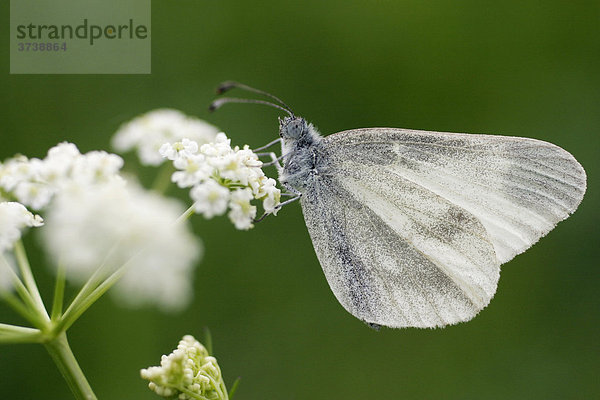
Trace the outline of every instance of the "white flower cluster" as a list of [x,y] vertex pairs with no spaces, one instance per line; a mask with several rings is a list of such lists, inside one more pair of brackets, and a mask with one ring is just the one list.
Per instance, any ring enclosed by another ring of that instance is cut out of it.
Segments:
[[257,207],[250,202],[261,199],[264,212],[276,214],[280,200],[281,191],[276,187],[276,180],[267,177],[261,169],[262,163],[247,145],[242,148],[231,146],[230,141],[224,133],[218,133],[213,142],[200,145],[193,140],[185,138],[178,142],[163,144],[159,151],[162,156],[172,161],[177,170],[172,176],[172,180],[181,188],[191,188],[190,195],[195,204],[195,211],[207,218],[223,214],[229,209],[228,216],[238,230],[246,230],[253,227],[252,223],[257,213]]
[[150,381],[148,387],[162,397],[183,400],[202,398],[214,400],[227,400],[228,396],[217,360],[209,354],[205,347],[190,335],[185,335],[177,347],[171,354],[161,356],[161,365],[141,370],[141,377]]
[[48,252],[67,267],[68,277],[79,283],[85,282],[98,267],[104,264],[105,276],[129,261],[126,272],[110,292],[124,303],[133,306],[154,304],[166,311],[178,310],[187,305],[192,296],[193,268],[201,253],[201,242],[194,237],[187,224],[173,223],[184,212],[184,208],[179,201],[166,198],[143,189],[133,182],[115,181],[99,185],[94,185],[82,190],[66,190],[57,195],[46,215],[46,227],[41,231],[44,245]]
[[200,144],[211,142],[218,132],[217,128],[200,119],[188,116],[179,111],[171,109],[158,109],[142,115],[122,125],[116,133],[112,140],[113,147],[121,153],[135,149],[142,164],[155,166],[165,162],[158,152],[161,145],[167,142],[173,142],[188,138]]
[[43,220],[39,215],[35,215],[30,212],[21,204],[17,202],[0,202],[0,254],[12,248],[15,242],[21,238],[21,231],[27,227],[38,227],[43,225]]
[[7,160],[0,165],[0,189],[5,197],[15,198],[20,203],[38,211],[48,205],[56,193],[70,185],[83,186],[119,179],[118,173],[123,164],[121,157],[101,151],[92,151],[82,155],[73,143],[62,143],[50,149],[44,159],[30,158],[20,155]]
[[166,199],[143,189],[134,182],[126,182],[119,173],[123,163],[122,157],[102,151],[92,151],[82,155],[72,143],[62,143],[50,149],[44,159],[16,156],[0,164],[0,196],[17,202],[0,202],[0,252],[10,248],[19,238],[24,227],[41,225],[42,219],[28,212],[24,205],[36,210],[44,209],[45,225],[40,231],[42,243],[53,259],[66,267],[67,278],[77,283],[85,282],[100,266],[105,265],[100,277],[105,278],[117,268],[129,261],[126,272],[111,292],[129,305],[155,304],[166,310],[179,309],[188,303],[192,295],[192,272],[201,252],[201,244],[192,234],[188,224],[174,224],[185,209],[179,201]]

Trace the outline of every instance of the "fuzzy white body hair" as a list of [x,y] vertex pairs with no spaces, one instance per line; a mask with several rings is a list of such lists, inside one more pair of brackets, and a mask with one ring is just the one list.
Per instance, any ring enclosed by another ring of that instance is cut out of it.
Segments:
[[312,124],[308,124],[302,119],[303,130],[299,137],[286,137],[286,134],[282,135],[282,141],[283,169],[280,171],[279,180],[285,187],[292,188],[295,192],[304,193],[308,184],[314,176],[325,172],[328,166],[327,160],[323,157],[324,153],[323,138]]

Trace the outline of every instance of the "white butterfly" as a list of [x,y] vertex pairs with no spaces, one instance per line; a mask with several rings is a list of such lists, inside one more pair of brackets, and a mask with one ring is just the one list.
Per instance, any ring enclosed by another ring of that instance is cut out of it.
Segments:
[[[281,184],[300,197],[303,214],[317,255],[333,293],[346,310],[371,326],[406,327],[438,327],[469,320],[488,304],[496,291],[501,265],[527,249],[577,209],[586,189],[586,172],[570,153],[555,145],[534,139],[489,135],[446,133],[387,128],[373,128],[350,130],[322,137],[313,126],[291,112],[288,107],[254,100],[286,110],[291,115],[280,121],[283,166],[279,170]],[[266,93],[229,81],[226,88],[239,87],[261,93]],[[219,99],[215,107],[241,99]]]

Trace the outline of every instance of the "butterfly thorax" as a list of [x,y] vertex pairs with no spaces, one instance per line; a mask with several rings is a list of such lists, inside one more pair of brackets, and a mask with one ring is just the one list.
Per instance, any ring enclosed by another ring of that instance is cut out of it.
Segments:
[[284,186],[303,193],[310,184],[310,181],[314,179],[324,172],[327,168],[324,155],[325,153],[325,147],[323,143],[323,139],[314,126],[308,123],[302,117],[288,117],[280,121],[280,134],[282,141],[283,168],[280,172],[279,180]]

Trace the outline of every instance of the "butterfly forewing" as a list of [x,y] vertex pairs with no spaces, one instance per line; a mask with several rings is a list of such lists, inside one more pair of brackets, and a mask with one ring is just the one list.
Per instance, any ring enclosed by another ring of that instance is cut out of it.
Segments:
[[326,137],[325,142],[335,165],[348,170],[363,168],[364,163],[392,172],[446,199],[474,215],[483,225],[490,236],[500,263],[508,261],[528,248],[573,212],[581,201],[586,189],[586,176],[584,170],[571,154],[559,147],[549,143],[533,139],[492,135],[461,134],[384,128],[374,128],[346,131]]

